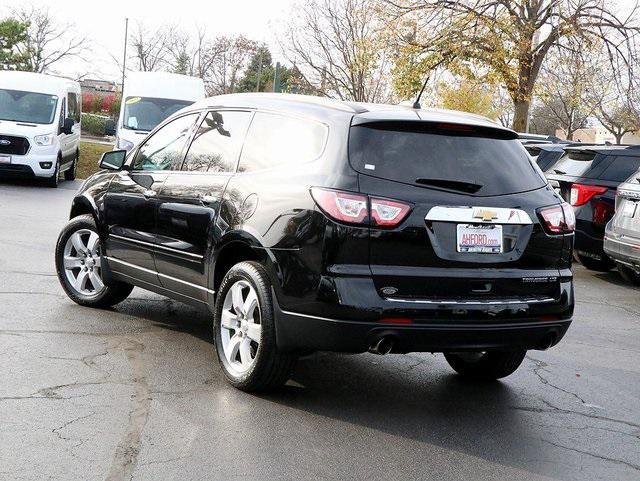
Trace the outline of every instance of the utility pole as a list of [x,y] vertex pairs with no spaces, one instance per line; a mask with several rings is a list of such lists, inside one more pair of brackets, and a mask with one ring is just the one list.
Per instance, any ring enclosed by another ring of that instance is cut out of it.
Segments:
[[260,48],[259,57],[259,62],[257,74],[256,92],[260,92],[260,82],[262,69],[263,55],[263,50],[264,49]]
[[274,70],[273,89],[274,92],[280,93],[282,90],[281,86],[280,73],[280,63],[276,62]]
[[[125,27],[124,48],[123,59],[122,70],[121,93],[121,97],[123,96],[124,92],[125,71],[126,67],[126,55],[128,39],[128,18],[125,18]],[[121,100],[124,101],[124,99]]]

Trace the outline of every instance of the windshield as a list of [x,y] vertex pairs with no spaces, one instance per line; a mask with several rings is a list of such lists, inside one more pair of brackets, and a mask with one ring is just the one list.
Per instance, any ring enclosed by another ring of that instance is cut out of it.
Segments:
[[58,97],[54,95],[15,90],[4,89],[0,89],[0,120],[5,120],[41,124],[50,124],[54,121]]
[[181,109],[193,103],[194,102],[180,100],[144,97],[137,97],[127,97],[125,102],[123,122],[123,127],[130,130],[151,131],[159,124],[171,115]]
[[396,181],[471,193],[480,196],[487,196],[521,192],[543,187],[546,182],[535,168],[522,144],[517,140],[508,138],[498,132],[463,126],[458,127],[445,124],[387,122],[352,127],[349,142],[349,155],[353,167],[361,173]]

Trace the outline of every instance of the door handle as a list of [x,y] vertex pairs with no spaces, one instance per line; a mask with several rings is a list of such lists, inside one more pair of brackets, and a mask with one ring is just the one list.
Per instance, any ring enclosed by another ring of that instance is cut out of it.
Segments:
[[210,204],[216,201],[217,198],[215,196],[211,195],[203,195],[200,197],[200,201],[204,204]]
[[157,192],[153,190],[148,189],[144,191],[143,192],[144,197],[148,199],[148,198],[153,197],[157,195]]

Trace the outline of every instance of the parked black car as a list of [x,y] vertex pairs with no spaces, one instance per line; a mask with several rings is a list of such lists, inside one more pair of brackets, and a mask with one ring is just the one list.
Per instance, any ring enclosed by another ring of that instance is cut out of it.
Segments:
[[640,146],[599,146],[577,147],[565,147],[565,154],[546,174],[552,185],[556,185],[561,196],[573,206],[576,214],[575,253],[582,264],[589,269],[599,271],[608,271],[615,264],[603,250],[603,239],[606,225],[615,212],[615,196],[618,185],[626,179],[640,167]]
[[104,169],[87,180],[73,202],[70,221],[59,237],[55,254],[59,279],[70,298],[83,306],[109,306],[126,298],[134,285],[186,302],[209,306],[214,313],[214,339],[222,370],[233,385],[246,390],[266,389],[284,382],[297,355],[312,350],[388,353],[419,351],[443,352],[451,366],[463,375],[492,380],[510,374],[521,364],[527,349],[545,349],[559,342],[570,325],[574,302],[571,266],[574,221],[571,208],[558,197],[532,163],[514,132],[479,117],[461,113],[411,109],[399,106],[358,104],[294,95],[238,94],[211,98],[184,109],[163,123],[126,157],[124,151],[108,152],[100,162]]
[[640,171],[634,173],[627,180],[618,186],[615,201],[616,207],[614,217],[606,224],[604,242],[604,251],[616,263],[618,271],[625,280],[635,285],[640,285],[640,207]]
[[540,169],[544,172],[550,168],[561,158],[564,153],[564,147],[570,144],[565,143],[552,143],[548,142],[543,144],[533,143],[523,144],[529,154],[535,161]]

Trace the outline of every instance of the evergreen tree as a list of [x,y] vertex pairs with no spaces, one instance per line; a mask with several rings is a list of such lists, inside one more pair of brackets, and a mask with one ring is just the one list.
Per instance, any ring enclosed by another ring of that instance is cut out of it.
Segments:
[[27,35],[28,24],[20,22],[14,19],[9,18],[0,21],[0,70],[28,70],[28,57],[27,53],[20,54],[16,50],[16,45],[23,42],[27,39]]

